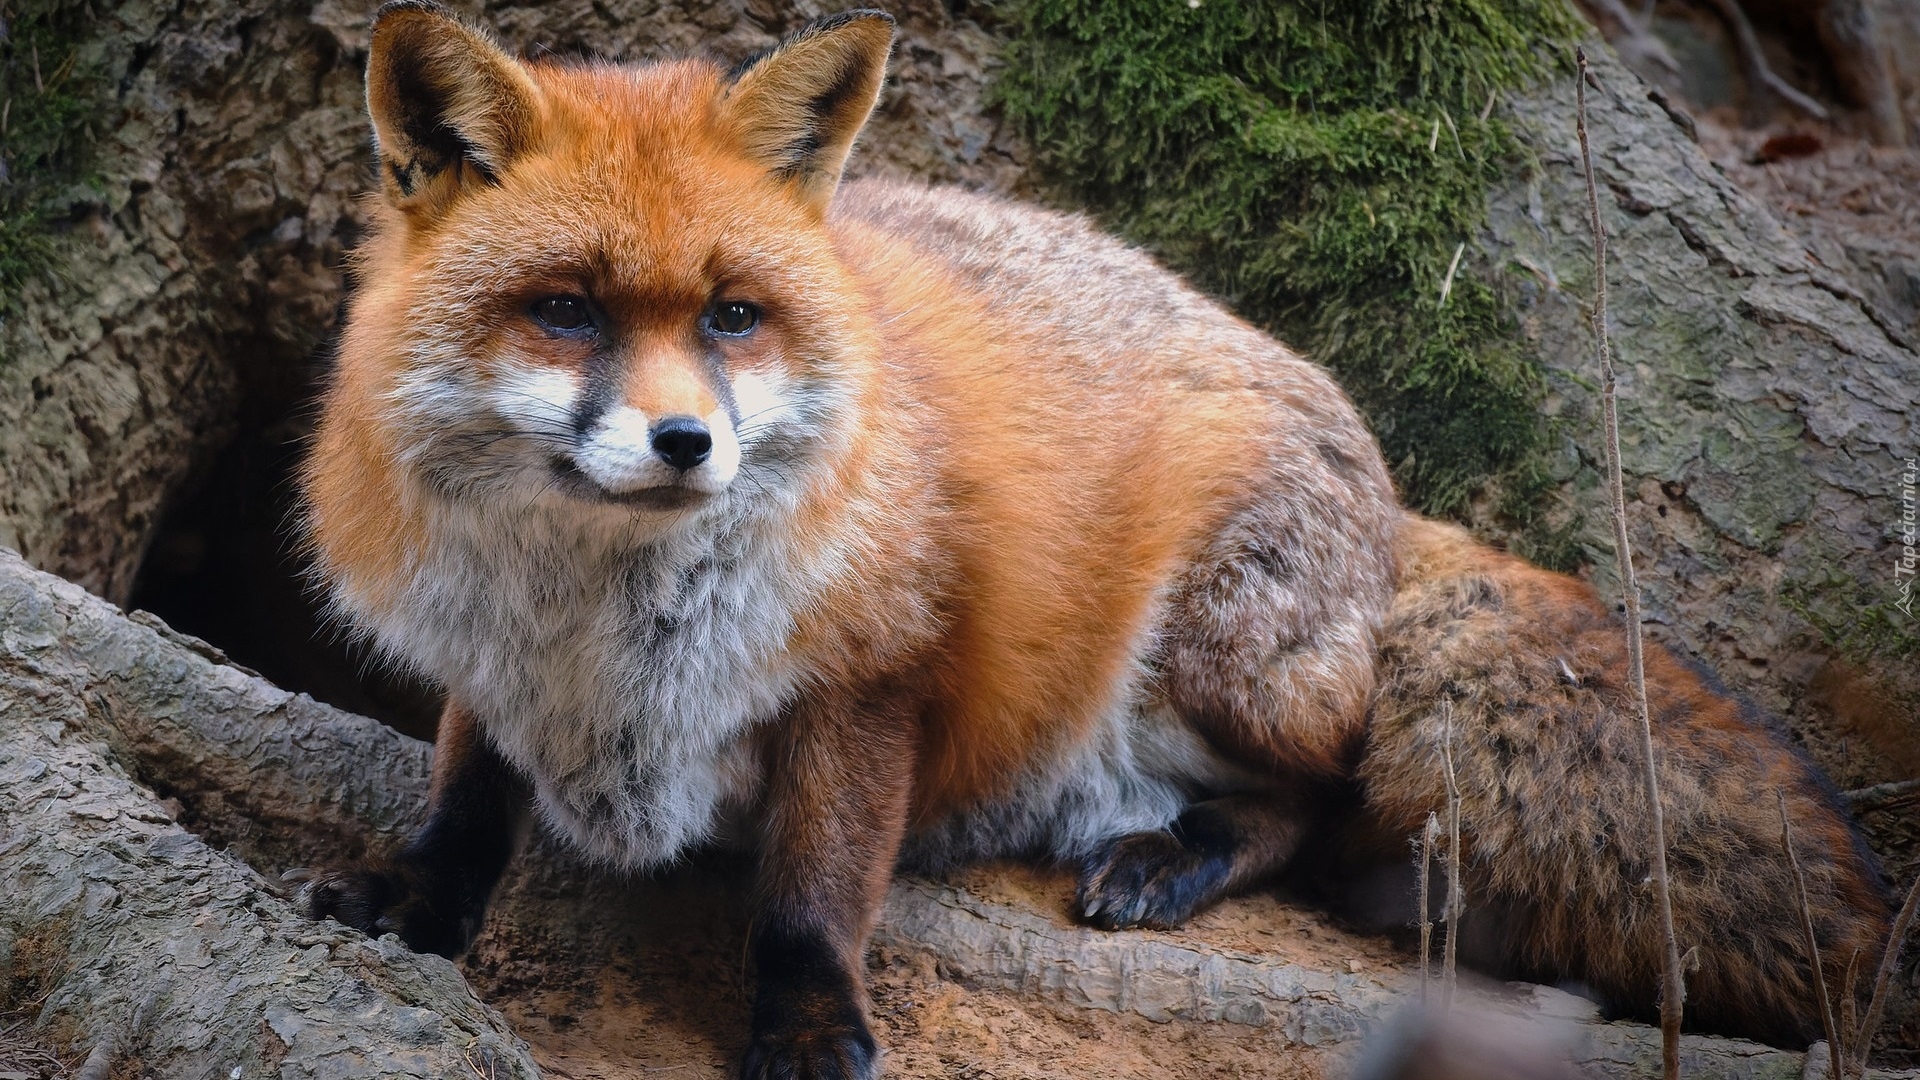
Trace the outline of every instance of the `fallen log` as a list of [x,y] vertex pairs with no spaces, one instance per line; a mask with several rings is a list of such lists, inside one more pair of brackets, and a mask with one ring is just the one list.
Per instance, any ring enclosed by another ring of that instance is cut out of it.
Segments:
[[[391,938],[373,942],[336,924],[315,924],[299,916],[254,869],[183,828],[167,804],[128,774],[116,748],[140,743],[138,724],[115,726],[115,719],[162,717],[175,708],[215,723],[246,721],[273,732],[273,718],[254,710],[278,693],[235,669],[222,667],[123,617],[70,584],[35,573],[5,552],[0,592],[0,639],[6,647],[0,678],[0,894],[0,980],[13,1007],[29,1007],[44,1038],[84,1059],[83,1075],[347,1077],[537,1077],[528,1049],[442,958],[416,955]],[[226,755],[222,760],[247,806],[246,759]],[[271,791],[283,771],[263,762],[260,780]],[[272,746],[271,737],[234,743],[235,752]],[[329,802],[316,796],[305,808],[324,818]]]

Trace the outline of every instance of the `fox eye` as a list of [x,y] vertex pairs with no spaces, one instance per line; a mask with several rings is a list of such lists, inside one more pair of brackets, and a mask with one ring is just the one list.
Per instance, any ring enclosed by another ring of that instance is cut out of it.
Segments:
[[531,309],[532,317],[548,329],[563,331],[578,331],[592,326],[592,318],[586,302],[578,296],[550,296],[535,301]]
[[742,336],[753,330],[760,320],[761,310],[750,302],[730,301],[716,305],[707,320],[710,331],[725,336]]

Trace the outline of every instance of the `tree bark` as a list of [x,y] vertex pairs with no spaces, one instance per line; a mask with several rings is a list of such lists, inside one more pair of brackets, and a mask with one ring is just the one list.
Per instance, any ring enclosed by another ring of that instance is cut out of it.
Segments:
[[[1610,236],[1611,330],[1620,369],[1620,418],[1631,530],[1650,629],[1657,638],[1704,659],[1736,688],[1789,719],[1828,769],[1860,782],[1907,779],[1920,741],[1920,666],[1901,661],[1920,645],[1920,624],[1896,608],[1900,477],[1906,459],[1920,453],[1920,360],[1908,331],[1718,171],[1691,140],[1687,121],[1595,42],[1588,44],[1604,92],[1590,96],[1594,161]],[[1523,336],[1548,375],[1547,412],[1556,425],[1558,505],[1577,514],[1577,541],[1606,595],[1618,598],[1605,493],[1597,371],[1593,371],[1585,299],[1594,293],[1570,78],[1509,98],[1508,113],[1530,162],[1491,195],[1479,269],[1505,266]],[[1846,759],[1833,742],[1843,732],[1865,739],[1875,752]]]
[[[532,1077],[538,1074],[525,1045],[471,992],[450,962],[299,916],[254,869],[181,827],[169,807],[129,775],[124,760],[161,763],[152,773],[190,780],[200,807],[216,800],[266,816],[250,826],[288,828],[288,813],[345,823],[356,808],[372,817],[350,829],[360,835],[413,792],[403,784],[357,799],[363,784],[348,776],[307,777],[298,767],[312,759],[280,737],[296,731],[323,755],[394,749],[395,781],[425,763],[423,747],[390,745],[396,737],[206,661],[154,629],[133,623],[71,584],[28,570],[10,551],[0,554],[0,823],[0,979],[53,1041],[122,1075],[337,1077]],[[214,750],[198,741],[228,733],[237,722],[255,734]]]

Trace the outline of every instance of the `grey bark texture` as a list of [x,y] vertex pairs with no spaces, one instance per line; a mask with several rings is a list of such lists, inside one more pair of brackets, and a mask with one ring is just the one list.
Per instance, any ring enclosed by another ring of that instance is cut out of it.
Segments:
[[[117,1075],[315,1078],[537,1076],[527,1049],[471,991],[450,962],[299,916],[252,868],[180,826],[175,811],[131,775],[126,763],[190,783],[201,806],[230,790],[230,806],[263,828],[290,829],[295,814],[343,823],[358,809],[372,820],[351,830],[362,834],[396,806],[417,807],[424,751],[373,725],[294,698],[239,671],[212,663],[153,628],[134,623],[72,584],[29,570],[12,552],[0,553],[0,897],[0,983],[35,1001],[37,1026],[64,1048],[102,1062]],[[291,734],[325,756],[387,752],[379,794],[359,799],[362,780],[346,775],[301,778],[310,754],[285,739]]]
[[[132,617],[0,548],[0,893],[0,985],[34,984],[38,1025],[71,1049],[104,1053],[153,1078],[222,1075],[300,1077],[504,1077],[537,1075],[526,1049],[445,961],[295,915],[267,877],[179,824],[183,820],[265,864],[336,858],[396,841],[423,807],[431,747],[372,722],[278,689],[150,618]],[[1066,924],[1057,913],[978,895],[961,886],[906,878],[888,896],[875,949],[928,955],[946,978],[1153,1021],[1198,1020],[1261,1028],[1275,1050],[1351,1052],[1405,1004],[1408,980],[1395,971],[1337,972],[1159,934],[1102,932]],[[1659,1033],[1642,1025],[1599,1023],[1590,1004],[1555,990],[1515,984],[1472,994],[1473,1024],[1543,1024],[1591,1076],[1635,1077],[1657,1072]],[[1740,1078],[1799,1077],[1807,1056],[1728,1039],[1687,1038],[1688,1076]],[[510,897],[496,919],[558,922],[604,905],[637,902],[631,888],[601,881],[591,903],[543,907]],[[590,875],[538,845],[521,877]]]
[[[1920,624],[1897,606],[1901,478],[1907,460],[1920,455],[1920,366],[1908,314],[1884,310],[1850,280],[1847,268],[1826,266],[1765,208],[1723,176],[1691,140],[1685,115],[1667,109],[1602,47],[1588,45],[1605,92],[1589,95],[1594,160],[1610,242],[1611,331],[1620,373],[1621,436],[1631,534],[1647,621],[1656,637],[1708,662],[1730,683],[1808,734],[1823,765],[1853,781],[1906,779],[1920,741]],[[1570,80],[1558,80],[1507,100],[1508,114],[1530,160],[1491,196],[1480,267],[1504,267],[1525,340],[1548,374],[1546,409],[1555,422],[1557,499],[1606,595],[1618,597],[1601,463],[1598,380],[1588,319],[1593,274]],[[1878,750],[1844,760],[1826,741],[1844,728]]]

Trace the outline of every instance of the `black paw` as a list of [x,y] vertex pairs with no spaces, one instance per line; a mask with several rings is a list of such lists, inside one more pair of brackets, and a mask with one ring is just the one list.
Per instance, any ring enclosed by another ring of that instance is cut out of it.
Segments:
[[484,913],[436,888],[425,877],[399,864],[328,870],[296,869],[282,874],[282,882],[298,886],[293,903],[309,919],[333,919],[375,937],[394,932],[413,950],[452,958],[465,950],[479,930]]
[[1134,834],[1120,838],[1088,858],[1081,869],[1076,901],[1082,919],[1105,930],[1138,927],[1169,930],[1186,922],[1195,912],[1223,896],[1232,867],[1228,855],[1195,852],[1171,831]]
[[877,1044],[863,1023],[832,1025],[802,1032],[756,1033],[746,1052],[741,1071],[743,1080],[871,1080],[879,1075]]

